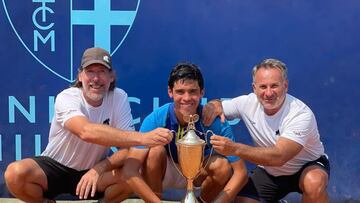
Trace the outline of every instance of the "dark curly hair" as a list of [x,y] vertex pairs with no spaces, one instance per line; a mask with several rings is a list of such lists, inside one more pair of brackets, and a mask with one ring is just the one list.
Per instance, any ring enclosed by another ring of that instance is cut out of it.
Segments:
[[183,63],[178,63],[172,70],[169,76],[168,81],[168,85],[170,89],[173,89],[175,82],[179,81],[180,80],[193,80],[197,81],[199,86],[202,91],[204,87],[204,80],[201,72],[199,67],[196,65],[191,63],[185,62],[181,62]]

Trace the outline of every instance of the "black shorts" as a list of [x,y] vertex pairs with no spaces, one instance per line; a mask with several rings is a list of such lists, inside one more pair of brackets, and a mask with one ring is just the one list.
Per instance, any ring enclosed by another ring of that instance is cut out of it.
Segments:
[[[44,156],[38,156],[32,158],[41,168],[47,176],[48,190],[44,192],[43,196],[49,199],[54,199],[57,195],[64,194],[70,194],[76,196],[76,189],[77,185],[81,178],[88,170],[79,171],[65,166],[56,161],[51,158]],[[96,193],[95,197],[90,197],[90,199],[98,199],[102,197],[104,193]]]
[[296,192],[303,193],[299,187],[299,183],[300,177],[302,173],[305,168],[310,166],[315,165],[322,167],[327,173],[330,178],[330,165],[327,156],[323,155],[318,159],[307,163],[296,173],[292,175],[284,176],[273,176],[267,173],[263,168],[257,167],[251,172],[250,177],[247,183],[243,188],[238,194],[238,196],[248,197],[254,199],[264,202],[277,202],[291,192]]

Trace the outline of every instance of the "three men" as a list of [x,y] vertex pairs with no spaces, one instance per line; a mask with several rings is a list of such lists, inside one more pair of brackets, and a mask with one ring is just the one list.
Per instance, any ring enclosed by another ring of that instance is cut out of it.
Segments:
[[[144,119],[140,130],[144,135],[133,131],[132,118],[126,93],[115,86],[115,76],[110,57],[104,49],[92,48],[84,52],[78,78],[73,87],[65,90],[58,95],[55,104],[55,114],[49,134],[49,143],[42,156],[22,160],[10,164],[5,173],[6,184],[13,195],[26,202],[38,202],[51,201],[57,194],[68,193],[78,195],[80,199],[97,196],[105,192],[105,202],[122,201],[133,191],[146,201],[160,203],[161,193],[166,187],[185,188],[185,180],[175,169],[168,155],[170,150],[177,162],[175,142],[183,136],[187,125],[184,116],[197,114],[203,117],[194,125],[200,131],[212,130],[215,135],[208,137],[201,136],[205,140],[211,139],[212,146],[219,153],[209,157],[209,149],[206,150],[205,158],[210,160],[195,181],[195,185],[202,187],[199,201],[210,202],[230,202],[238,195],[238,202],[249,202],[255,200],[275,202],[284,197],[289,193],[295,191],[303,194],[303,202],[329,202],[326,189],[330,172],[329,162],[320,139],[315,118],[312,112],[303,102],[288,94],[287,68],[283,62],[273,59],[266,59],[253,68],[253,93],[227,101],[212,101],[202,109],[200,101],[204,93],[204,83],[200,70],[194,64],[180,63],[172,70],[168,82],[168,93],[173,102],[160,107]],[[229,124],[220,122],[219,114],[224,121],[224,116],[230,119],[241,118],[247,126],[255,144],[251,146],[235,142]],[[129,155],[126,148],[106,158],[110,146],[131,147],[129,146],[144,146],[130,149]],[[247,160],[258,165],[251,175],[248,182],[245,165],[241,159]],[[176,131],[177,136],[173,138],[170,130]]]

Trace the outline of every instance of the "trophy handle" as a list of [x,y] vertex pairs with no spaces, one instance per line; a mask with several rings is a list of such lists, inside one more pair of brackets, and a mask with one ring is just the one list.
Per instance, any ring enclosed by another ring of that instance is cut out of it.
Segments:
[[[213,132],[212,130],[207,130],[205,133],[205,137],[204,135],[206,144],[207,145],[210,147],[211,147],[210,153],[205,165],[204,166],[203,168],[207,168],[206,167],[209,163],[209,161],[213,153],[213,146],[212,148],[210,144],[208,143],[211,143],[207,140],[209,139],[207,138],[209,133],[211,134],[210,137],[215,134]],[[205,160],[204,158],[203,162]],[[205,151],[205,148],[204,149]],[[202,164],[203,166],[203,163]]]
[[213,131],[212,130],[208,130],[205,132],[205,136],[204,136],[206,144],[210,147],[211,147],[210,142],[207,137],[208,137],[209,132],[211,135],[210,134],[209,138],[213,135],[214,135]]
[[[171,161],[173,165],[179,173],[181,175],[185,178],[186,178],[182,173],[174,161],[171,150],[170,145],[169,143],[168,145],[168,149]],[[171,130],[169,131],[174,134],[176,136],[177,133],[175,132],[177,131]]]

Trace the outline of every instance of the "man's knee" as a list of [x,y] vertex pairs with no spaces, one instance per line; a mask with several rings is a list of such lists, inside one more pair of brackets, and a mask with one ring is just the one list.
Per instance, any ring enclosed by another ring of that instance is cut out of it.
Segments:
[[327,179],[326,179],[322,177],[306,177],[304,180],[303,190],[305,190],[302,192],[309,193],[320,193],[325,191],[327,186]]
[[110,174],[110,177],[112,180],[108,182],[120,183],[118,182],[125,182],[126,180],[125,175],[124,177],[124,172],[123,168],[118,168],[114,169],[110,171],[105,173],[106,174]]
[[24,178],[26,175],[26,169],[24,169],[18,162],[14,162],[10,164],[9,164],[6,170],[4,175],[6,183],[10,183],[19,181],[24,180]]
[[209,175],[216,177],[220,177],[220,180],[224,180],[225,183],[230,177],[232,173],[232,168],[230,164],[226,158],[222,157],[215,156],[209,161],[209,165],[207,168]]
[[166,164],[166,160],[167,156],[165,148],[162,146],[156,146],[158,147],[154,147],[150,148],[146,161],[146,166],[151,168]]
[[306,172],[302,177],[300,183],[300,187],[302,190],[304,194],[313,195],[320,195],[326,191],[327,186],[328,182],[328,177],[327,173],[323,170],[319,168],[313,168],[313,169],[306,171]]
[[8,165],[8,166],[4,174],[5,181],[7,186],[9,190],[14,192],[14,191],[19,189],[22,190],[26,183],[33,183],[45,188],[47,187],[47,178],[43,170],[38,166],[34,160],[30,159],[25,159],[23,160],[14,162]]
[[104,194],[103,202],[121,202],[127,198],[132,194],[132,191],[130,187],[126,184],[122,183],[118,183],[118,184],[111,185],[106,188]]
[[22,188],[24,186],[26,179],[26,178],[29,174],[29,170],[23,166],[22,165],[20,162],[14,162],[10,164],[9,164],[4,174],[5,181],[7,186],[10,191]]
[[167,154],[165,148],[162,146],[156,146],[158,147],[154,147],[150,148],[148,155],[146,159],[145,167],[143,169],[143,173],[144,177],[147,182],[154,179],[154,178],[157,179],[164,176],[165,175],[167,160]]
[[149,149],[148,158],[161,158],[165,157],[166,153],[166,151],[164,147],[162,146],[155,146],[157,147],[153,147]]

